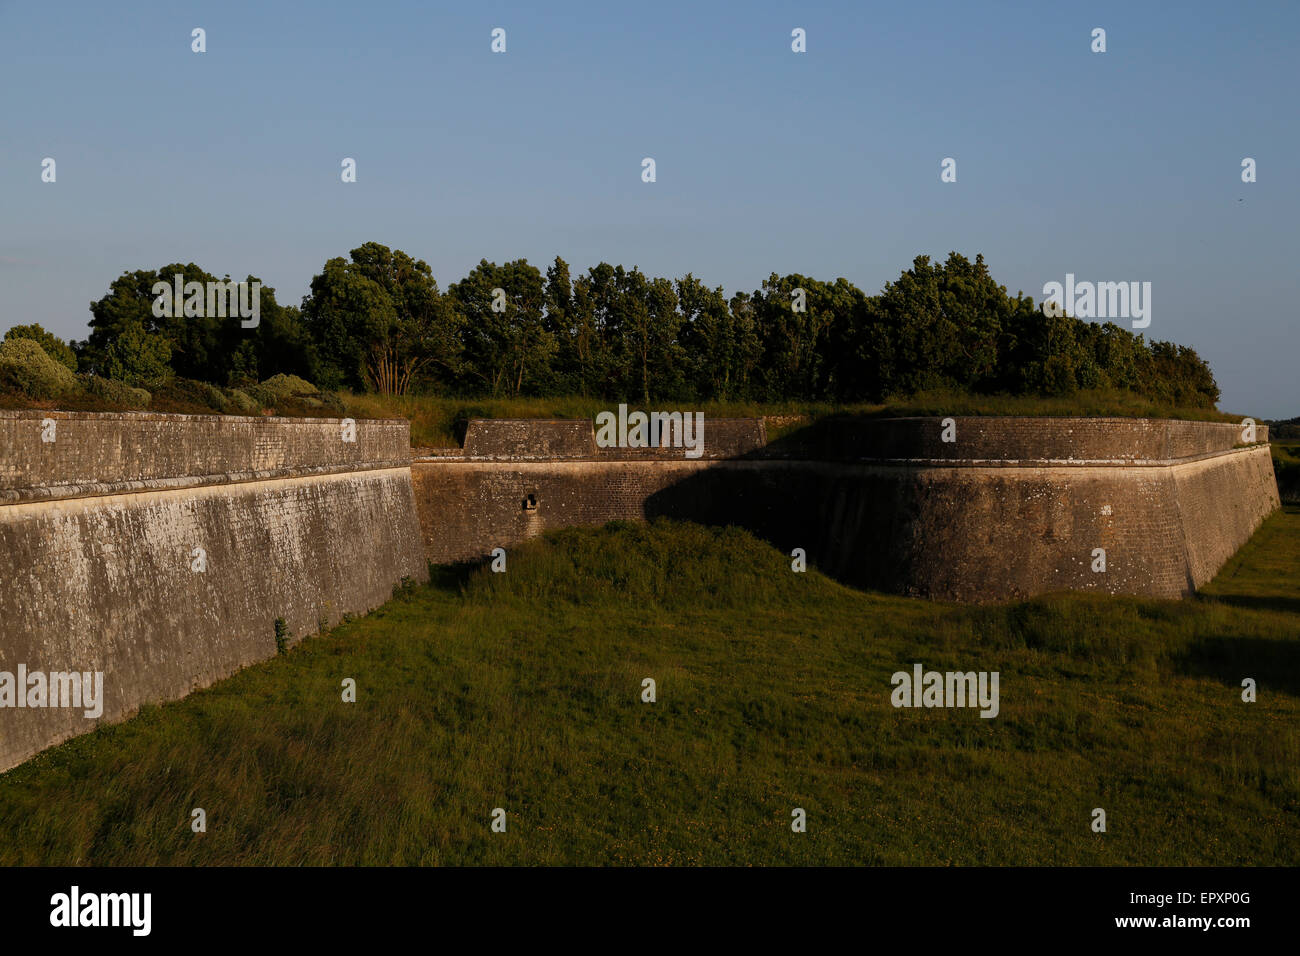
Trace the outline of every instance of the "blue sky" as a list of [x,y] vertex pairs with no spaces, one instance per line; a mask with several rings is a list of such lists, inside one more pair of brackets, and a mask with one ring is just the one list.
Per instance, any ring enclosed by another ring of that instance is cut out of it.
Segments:
[[[730,292],[755,289],[771,271],[848,279],[872,294],[920,255],[984,254],[997,280],[1040,299],[1046,281],[1151,281],[1153,314],[1147,336],[1194,346],[1214,366],[1226,410],[1263,417],[1300,415],[1297,251],[1300,3],[655,3],[245,3],[23,4],[0,1],[0,327],[35,321],[65,337],[85,337],[88,307],[121,271],[192,260],[214,274],[257,275],[296,305],[325,260],[373,239],[429,261],[443,289],[480,261],[525,257],[543,269],[558,254],[578,272],[603,259],[674,278],[688,271]],[[1239,164],[1248,155],[1258,162],[1258,182],[1242,184]],[[940,183],[940,160],[957,159],[957,183]],[[207,30],[207,53],[190,52],[191,28]],[[507,53],[490,52],[491,28],[507,30]],[[340,182],[342,158],[357,159],[358,182]],[[807,54],[790,52],[792,28],[807,30]],[[1090,52],[1092,28],[1107,29],[1107,53]],[[57,160],[57,183],[40,182],[42,158]],[[657,182],[640,181],[644,156],[656,159]]]

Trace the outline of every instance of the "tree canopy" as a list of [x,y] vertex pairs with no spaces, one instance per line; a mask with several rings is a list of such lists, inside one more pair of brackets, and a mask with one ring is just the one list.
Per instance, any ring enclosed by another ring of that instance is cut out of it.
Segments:
[[70,356],[19,326],[11,334],[37,338],[53,357],[75,368],[140,384],[167,373],[229,387],[284,373],[306,377],[319,386],[400,394],[411,391],[500,396],[572,394],[636,401],[724,400],[869,402],[941,387],[978,394],[1065,395],[1081,389],[1125,389],[1159,402],[1188,407],[1214,407],[1220,394],[1208,364],[1190,347],[1145,339],[1117,325],[1043,314],[1030,297],[1010,293],[993,279],[981,255],[972,261],[954,251],[943,263],[918,255],[910,268],[872,297],[842,278],[830,282],[798,273],[769,275],[755,291],[728,296],[689,273],[674,280],[603,262],[578,275],[558,256],[544,273],[523,259],[498,264],[484,259],[443,293],[426,262],[373,241],[325,263],[299,308],[276,304],[273,290],[263,287],[260,326],[244,329],[237,319],[154,315],[152,287],[157,281],[217,281],[193,263],[122,274],[91,308],[90,336]]

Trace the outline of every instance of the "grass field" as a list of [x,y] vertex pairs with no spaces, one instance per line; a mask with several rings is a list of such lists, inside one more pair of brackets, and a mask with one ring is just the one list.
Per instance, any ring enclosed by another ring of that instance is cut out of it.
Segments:
[[[769,439],[807,424],[811,420],[835,414],[881,417],[910,416],[1029,416],[1140,417],[1239,422],[1243,417],[1210,409],[1181,408],[1157,404],[1125,390],[1084,391],[1058,398],[1032,396],[978,395],[947,391],[926,392],[869,405],[838,405],[810,402],[759,403],[755,402],[651,403],[651,409],[687,409],[703,412],[707,418],[769,416]],[[346,393],[342,395],[348,414],[355,418],[405,417],[411,421],[412,445],[442,447],[459,445],[455,424],[469,417],[593,419],[597,413],[617,406],[609,400],[577,397],[473,399],[418,395],[398,396]],[[634,400],[629,406],[640,407]]]
[[[382,608],[194,695],[61,745],[0,777],[0,864],[1295,864],[1300,861],[1300,507],[1275,514],[1200,597],[1182,602],[1073,595],[993,607],[961,607],[859,592],[812,571],[794,575],[785,556],[742,531],[666,523],[566,530],[511,552],[507,573],[439,568],[431,585],[409,589]],[[1001,676],[1001,714],[983,720],[974,709],[894,710],[889,676],[916,663],[938,670],[997,670]],[[1241,702],[1242,677],[1258,680],[1258,703]],[[794,807],[807,810],[807,833],[790,832]],[[1108,833],[1089,829],[1095,807],[1107,810]],[[357,680],[357,703],[341,702],[341,681]],[[207,811],[207,833],[189,829],[195,806]],[[658,682],[656,703],[639,700],[646,676]],[[507,832],[490,832],[490,813],[505,808]]]

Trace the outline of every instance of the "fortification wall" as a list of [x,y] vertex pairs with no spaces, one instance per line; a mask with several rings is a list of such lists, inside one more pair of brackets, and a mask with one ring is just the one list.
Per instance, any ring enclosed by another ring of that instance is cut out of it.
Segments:
[[1269,447],[1263,444],[1237,454],[1191,463],[1173,470],[1174,485],[1172,492],[1184,528],[1187,566],[1192,586],[1198,588],[1212,579],[1225,563],[1250,536],[1266,516],[1281,505]]
[[475,419],[468,423],[463,449],[425,449],[425,457],[511,462],[583,460],[620,461],[722,460],[738,457],[761,450],[767,442],[763,419],[753,418],[741,419],[707,418],[704,423],[702,448],[696,458],[688,458],[685,448],[672,444],[678,434],[676,425],[664,432],[665,447],[601,447],[597,445],[594,425],[591,420]]
[[[1129,461],[1134,463],[1159,462],[1225,451],[1241,445],[1242,426],[1234,423],[1141,419],[1093,418],[953,417],[952,441],[944,441],[944,418],[825,419],[766,446],[760,456],[813,460],[865,460],[1043,462]],[[1267,442],[1267,426],[1256,426],[1257,441]]]
[[78,496],[163,487],[176,487],[380,467],[403,467],[410,461],[409,423],[404,420],[366,420],[356,424],[355,441],[345,441],[342,420],[186,415],[0,410],[0,502]]
[[[396,468],[391,460],[409,448],[407,422],[356,422],[356,443],[341,441],[341,422],[283,419],[218,419],[203,416],[7,414],[0,421],[4,441],[3,488],[9,501],[0,510],[0,672],[104,672],[103,714],[87,720],[82,709],[0,707],[0,771],[65,738],[128,715],[144,703],[175,699],[276,653],[275,620],[282,617],[297,637],[338,622],[345,613],[363,613],[386,601],[401,578],[427,576],[407,458]],[[53,443],[40,443],[41,418],[58,421]],[[196,548],[204,550],[202,571],[196,561]]]
[[[1267,446],[1236,447],[1241,427],[1215,423],[1118,420],[1112,433],[1096,420],[957,419],[957,443],[942,443],[940,419],[835,424],[846,446],[820,460],[800,456],[815,452],[828,433],[819,432],[722,460],[588,458],[562,461],[482,461],[444,457],[414,461],[412,471],[427,556],[436,563],[477,559],[553,528],[659,516],[746,527],[786,551],[802,546],[815,566],[856,585],[943,599],[975,601],[1014,599],[1057,590],[1087,590],[1169,597],[1183,596],[1209,579],[1279,503]],[[1096,548],[1106,551],[1106,571],[1093,571]],[[1033,443],[1033,423],[1042,425],[1042,442]]]
[[[1240,426],[1214,423],[1057,419],[956,419],[956,442],[944,442],[942,420],[830,421],[768,445],[761,420],[707,420],[703,457],[688,459],[683,448],[597,448],[591,421],[470,423],[466,447],[411,461],[406,421],[358,421],[353,442],[339,420],[0,411],[0,771],[98,722],[121,719],[144,703],[176,698],[276,653],[274,621],[282,617],[298,637],[381,604],[403,577],[425,578],[427,558],[439,563],[478,559],[552,528],[663,516],[750,528],[785,551],[804,547],[812,565],[857,585],[952,600],[989,601],[1068,589],[1178,597],[1207,581],[1279,503],[1268,445],[1240,446]],[[103,711],[93,720],[74,708],[4,706],[3,676],[26,672],[104,672]],[[1096,548],[1106,549],[1106,572],[1092,570]]]

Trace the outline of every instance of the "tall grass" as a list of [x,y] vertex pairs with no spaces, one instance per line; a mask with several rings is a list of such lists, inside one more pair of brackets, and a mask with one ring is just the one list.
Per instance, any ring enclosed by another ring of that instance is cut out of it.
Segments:
[[[788,557],[742,531],[664,522],[561,531],[511,551],[504,575],[479,567],[438,568],[430,585],[406,590],[384,607],[187,698],[55,748],[0,778],[0,864],[50,864],[1296,864],[1300,855],[1300,508],[1275,515],[1200,597],[1180,602],[1067,594],[986,608],[948,605],[851,590],[814,571],[792,573]],[[1002,712],[990,721],[973,710],[892,708],[890,675],[917,662],[936,670],[998,670]],[[194,834],[188,824],[196,806],[207,811],[208,833]],[[1241,702],[1242,678],[1258,680],[1258,702]],[[789,830],[794,807],[808,811],[808,833]],[[507,833],[490,832],[490,813],[507,810]],[[1107,810],[1108,833],[1089,829],[1096,806]],[[346,677],[357,680],[357,703],[340,699]],[[644,679],[656,681],[657,702],[641,702]]]

